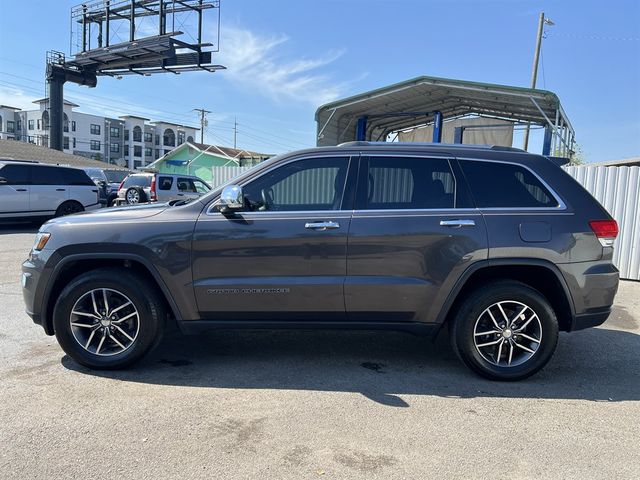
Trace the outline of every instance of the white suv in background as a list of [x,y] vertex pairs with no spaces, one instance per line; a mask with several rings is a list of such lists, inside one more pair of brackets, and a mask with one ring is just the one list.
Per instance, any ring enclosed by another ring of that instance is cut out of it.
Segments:
[[0,218],[20,219],[24,218],[60,216],[100,208],[98,188],[83,170],[75,168],[41,164],[34,162],[24,162],[0,159]]
[[144,203],[152,201],[167,202],[174,200],[184,200],[198,197],[209,192],[211,188],[205,181],[195,176],[175,174],[155,173],[136,173],[128,176],[122,183],[118,191],[117,204],[133,204]]

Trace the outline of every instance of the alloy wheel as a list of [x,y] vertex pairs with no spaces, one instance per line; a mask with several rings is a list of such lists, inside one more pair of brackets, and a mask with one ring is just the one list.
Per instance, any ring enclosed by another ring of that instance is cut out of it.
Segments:
[[98,356],[109,356],[121,353],[128,349],[135,343],[140,327],[140,319],[138,311],[132,301],[123,293],[113,289],[105,288],[91,290],[84,294],[77,300],[72,309],[69,320],[74,339],[87,351]]
[[524,364],[536,354],[542,342],[542,324],[538,315],[531,307],[521,302],[510,300],[493,303],[481,313],[475,323],[473,340],[477,351],[484,360],[496,366],[503,367],[513,367]]

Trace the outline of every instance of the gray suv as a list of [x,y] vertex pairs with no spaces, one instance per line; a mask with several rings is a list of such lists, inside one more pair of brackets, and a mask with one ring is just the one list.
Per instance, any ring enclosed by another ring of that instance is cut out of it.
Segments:
[[355,142],[334,147],[309,149],[273,158],[201,198],[81,214],[44,223],[23,269],[22,284],[28,314],[78,363],[92,368],[112,369],[130,366],[157,344],[169,322],[175,322],[184,334],[219,328],[330,328],[403,330],[433,336],[447,327],[454,351],[469,368],[488,378],[513,381],[532,375],[547,363],[555,350],[559,331],[573,331],[602,324],[609,315],[618,284],[618,271],[611,262],[617,224],[594,198],[549,159],[510,148],[452,145]]

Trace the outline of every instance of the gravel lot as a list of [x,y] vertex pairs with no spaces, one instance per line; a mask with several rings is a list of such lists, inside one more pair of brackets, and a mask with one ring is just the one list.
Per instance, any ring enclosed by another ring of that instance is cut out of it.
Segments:
[[561,336],[555,357],[542,373],[524,382],[509,384],[486,381],[470,373],[451,353],[445,336],[433,343],[423,338],[400,333],[328,332],[221,332],[203,337],[166,339],[153,354],[132,370],[108,373],[88,371],[65,356],[53,337],[49,337],[24,314],[19,281],[20,265],[32,243],[34,229],[0,227],[0,478],[244,478],[387,478],[570,478],[640,478],[640,282],[622,282],[613,315],[603,327]]

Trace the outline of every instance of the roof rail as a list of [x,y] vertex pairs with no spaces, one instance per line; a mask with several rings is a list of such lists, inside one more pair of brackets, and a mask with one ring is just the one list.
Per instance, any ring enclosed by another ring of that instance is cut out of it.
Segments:
[[523,150],[518,148],[496,145],[470,144],[453,144],[441,143],[419,142],[390,142],[356,141],[340,143],[337,147],[354,147],[377,146],[403,147],[410,146],[419,146],[430,147],[449,148],[478,149],[489,150],[510,151],[527,153]]

